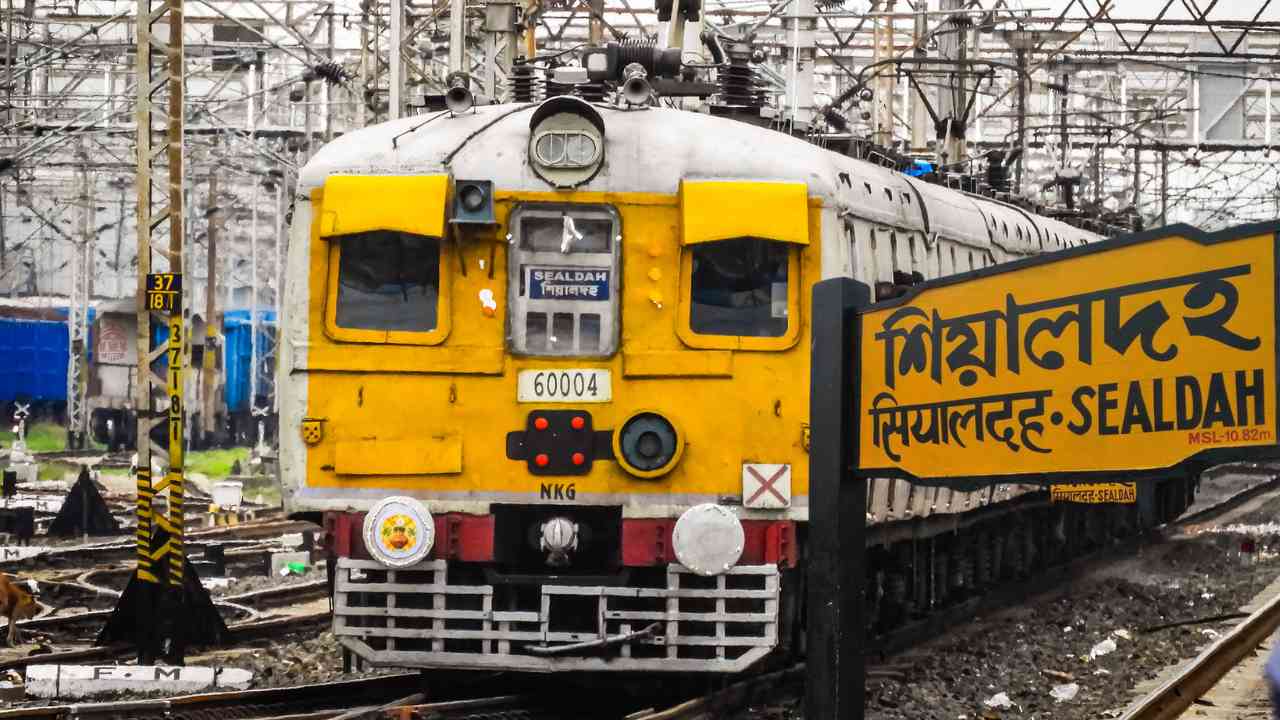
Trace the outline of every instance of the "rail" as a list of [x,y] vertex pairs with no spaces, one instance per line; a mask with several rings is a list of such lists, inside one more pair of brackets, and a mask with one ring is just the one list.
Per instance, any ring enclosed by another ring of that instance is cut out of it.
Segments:
[[1216,684],[1233,668],[1250,655],[1280,626],[1280,595],[1277,595],[1213,643],[1179,671],[1176,676],[1165,682],[1126,711],[1120,720],[1169,720],[1179,717]]
[[804,677],[805,665],[800,663],[778,671],[762,674],[739,681],[711,694],[688,700],[663,709],[654,709],[637,712],[627,716],[626,720],[685,720],[706,715],[717,717],[731,713],[761,699],[777,697],[777,690],[783,687],[800,683]]
[[191,719],[260,717],[292,712],[331,708],[341,711],[352,706],[352,698],[390,701],[416,691],[421,677],[415,672],[287,687],[211,692],[168,698],[96,702],[0,710],[0,720],[23,718],[75,718],[79,720],[113,719],[126,717],[140,720],[144,718]]
[[[243,621],[229,625],[227,640],[229,644],[243,643],[253,640],[278,638],[280,634],[319,629],[327,626],[331,619],[331,614],[327,611]],[[136,650],[131,644],[116,644],[27,656],[0,661],[0,670],[24,668],[33,664],[55,664],[67,662],[99,661],[128,655]],[[83,615],[66,616],[71,622],[92,619]],[[22,627],[32,627],[23,623]],[[109,611],[94,611],[105,613]],[[0,718],[6,717],[0,713]]]

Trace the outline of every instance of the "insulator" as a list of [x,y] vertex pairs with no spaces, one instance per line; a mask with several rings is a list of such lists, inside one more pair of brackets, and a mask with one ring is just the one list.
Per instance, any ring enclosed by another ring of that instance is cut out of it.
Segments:
[[534,101],[536,92],[534,68],[526,62],[517,61],[512,67],[510,76],[509,85],[513,102],[525,103]]
[[719,104],[726,106],[757,109],[764,107],[765,103],[764,85],[760,81],[754,68],[731,53],[729,65],[720,68],[718,72]]
[[545,80],[544,87],[544,98],[550,98],[560,96],[573,94],[574,86],[570,84],[557,82],[553,78],[551,73],[548,73]]
[[623,68],[632,63],[639,63],[651,77],[670,77],[679,73],[681,66],[679,49],[661,49],[655,44],[632,39],[625,39],[616,43],[617,53],[617,67]]
[[602,102],[606,93],[606,89],[603,83],[584,83],[576,86],[577,94],[589,102]]
[[312,71],[316,77],[323,79],[331,85],[337,85],[351,79],[350,73],[338,63],[333,61],[323,61],[312,67]]

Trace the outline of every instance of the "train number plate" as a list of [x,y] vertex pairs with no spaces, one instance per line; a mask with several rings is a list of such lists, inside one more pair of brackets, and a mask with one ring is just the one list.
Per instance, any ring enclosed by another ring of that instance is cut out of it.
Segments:
[[518,375],[518,402],[554,403],[558,402],[573,403],[608,402],[612,399],[610,371],[601,369],[544,369],[520,371]]

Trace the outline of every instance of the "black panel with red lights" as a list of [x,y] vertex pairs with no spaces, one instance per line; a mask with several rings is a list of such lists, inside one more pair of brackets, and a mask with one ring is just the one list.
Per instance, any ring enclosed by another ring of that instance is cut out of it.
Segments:
[[508,459],[525,461],[531,474],[541,476],[585,475],[589,472],[594,460],[613,460],[611,431],[593,431],[591,414],[581,410],[539,410],[528,414],[525,430],[507,433],[507,455]]

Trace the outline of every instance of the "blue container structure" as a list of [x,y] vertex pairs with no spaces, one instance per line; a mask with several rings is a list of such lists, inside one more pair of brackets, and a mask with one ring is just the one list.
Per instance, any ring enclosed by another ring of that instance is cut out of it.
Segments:
[[55,321],[0,318],[0,403],[24,402],[49,403],[66,403],[69,343],[66,323]]
[[[50,308],[52,316],[60,316],[65,319],[37,319],[25,317],[0,317],[0,405],[17,402],[44,405],[65,403],[67,398],[67,370],[69,351],[69,338],[66,320],[67,308]],[[92,362],[92,336],[90,334],[88,362]],[[94,311],[90,308],[89,317],[90,327],[94,318]]]
[[[225,312],[223,320],[223,335],[225,379],[224,399],[229,413],[247,413],[250,409],[250,371],[252,360],[252,346],[250,310],[234,310]],[[267,401],[273,370],[266,358],[268,348],[273,347],[276,340],[276,312],[260,310],[258,314],[258,355],[259,359],[257,385],[259,396],[259,405],[265,405]]]
[[[0,407],[16,402],[34,403],[59,414],[66,401],[69,345],[67,323],[54,318],[66,316],[66,308],[54,308],[40,319],[0,317]],[[256,427],[261,418],[251,417],[250,378],[252,357],[250,313],[247,309],[226,311],[223,320],[223,395],[222,422],[227,432],[226,438],[239,443],[256,441]],[[259,360],[257,369],[258,407],[269,407],[270,391],[274,369],[269,358],[276,341],[277,316],[273,310],[259,310],[257,338]],[[157,322],[152,328],[153,342],[159,345],[168,339],[168,326]],[[167,357],[160,355],[157,371],[164,373],[167,366]],[[268,434],[274,436],[274,415],[266,418]],[[91,310],[89,319],[92,324],[95,313]],[[93,358],[91,353],[87,361],[92,366]],[[117,418],[117,423],[126,422],[125,418]],[[94,347],[89,337],[89,351]]]

